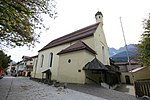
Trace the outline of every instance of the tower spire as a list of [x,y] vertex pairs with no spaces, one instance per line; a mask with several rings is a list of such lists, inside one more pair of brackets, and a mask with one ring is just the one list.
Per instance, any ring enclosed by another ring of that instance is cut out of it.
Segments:
[[102,23],[103,26],[103,15],[98,9],[98,11],[95,15],[96,20],[97,24],[98,22]]

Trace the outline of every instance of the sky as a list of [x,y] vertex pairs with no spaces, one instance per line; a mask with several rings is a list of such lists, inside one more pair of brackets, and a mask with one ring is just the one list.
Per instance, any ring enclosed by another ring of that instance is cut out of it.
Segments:
[[51,41],[59,37],[77,30],[90,25],[96,23],[95,16],[96,11],[101,11],[103,15],[103,27],[108,46],[113,47],[117,49],[125,45],[124,43],[122,31],[121,29],[120,18],[121,16],[125,36],[127,44],[137,44],[140,39],[141,35],[143,32],[143,25],[142,21],[146,18],[148,18],[148,14],[150,13],[150,8],[149,3],[150,5],[150,0],[55,0],[57,3],[57,8],[58,16],[55,20],[51,19],[46,16],[44,16],[44,23],[47,27],[51,27],[50,28],[47,32],[43,30],[40,39],[40,43],[36,43],[36,47],[34,48],[29,49],[29,48],[25,46],[23,47],[18,47],[11,49],[6,49],[5,53],[8,55],[11,55],[11,59],[16,62],[20,61],[22,60],[22,56],[34,56],[38,54],[38,50],[39,50]]

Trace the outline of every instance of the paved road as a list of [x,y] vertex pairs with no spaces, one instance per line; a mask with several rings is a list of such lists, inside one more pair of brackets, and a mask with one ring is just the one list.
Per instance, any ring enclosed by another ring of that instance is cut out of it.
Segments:
[[106,89],[97,85],[90,85],[86,84],[88,85],[74,84],[68,84],[68,88],[72,89],[73,90],[79,91],[85,93],[99,97],[100,97],[110,100],[139,100],[139,99],[132,95],[127,94],[122,92],[116,91],[117,90]]
[[22,77],[12,78],[14,77],[4,77],[4,78],[0,80],[0,100],[106,100],[106,99],[87,94],[72,90],[68,89],[58,88],[56,88],[52,86],[48,86],[48,85],[36,82],[33,81],[28,78]]
[[127,94],[135,96],[135,90],[133,85],[123,84],[121,84],[118,88],[114,89],[116,90]]
[[113,90],[107,89],[94,85],[85,85],[73,84],[69,84],[67,85],[69,89],[57,88],[44,84],[36,82],[33,81],[28,78],[22,77],[12,78],[14,77],[4,77],[4,78],[0,80],[0,100],[138,100],[138,99],[131,95],[130,95],[120,92]]

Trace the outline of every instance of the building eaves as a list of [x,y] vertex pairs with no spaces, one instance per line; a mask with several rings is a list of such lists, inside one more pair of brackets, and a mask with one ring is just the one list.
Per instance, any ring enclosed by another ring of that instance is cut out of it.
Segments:
[[53,47],[67,43],[78,40],[91,36],[94,34],[99,24],[100,23],[95,23],[95,24],[88,26],[84,28],[83,28],[71,33],[61,37],[54,40],[49,43],[40,50],[39,51],[39,52]]

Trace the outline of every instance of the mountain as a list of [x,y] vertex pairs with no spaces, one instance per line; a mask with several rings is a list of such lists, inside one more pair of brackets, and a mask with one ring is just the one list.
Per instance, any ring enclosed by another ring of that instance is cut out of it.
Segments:
[[17,63],[15,61],[11,61],[10,64],[11,65],[13,65]]
[[[126,49],[125,45],[124,47],[121,47],[117,50],[113,48],[109,48],[109,50],[110,58],[116,62],[124,62],[128,61],[127,56]],[[141,54],[140,53],[138,48],[136,44],[130,44],[128,45],[127,45],[129,57],[130,57],[130,60],[136,60],[134,61],[138,60],[137,55]]]
[[109,56],[111,57],[116,54],[117,54],[117,50],[114,48],[109,48]]
[[[137,45],[135,44],[131,44],[127,45],[128,50],[131,51],[135,49],[137,49]],[[120,48],[119,47],[118,53],[126,51],[126,47],[125,46]]]

